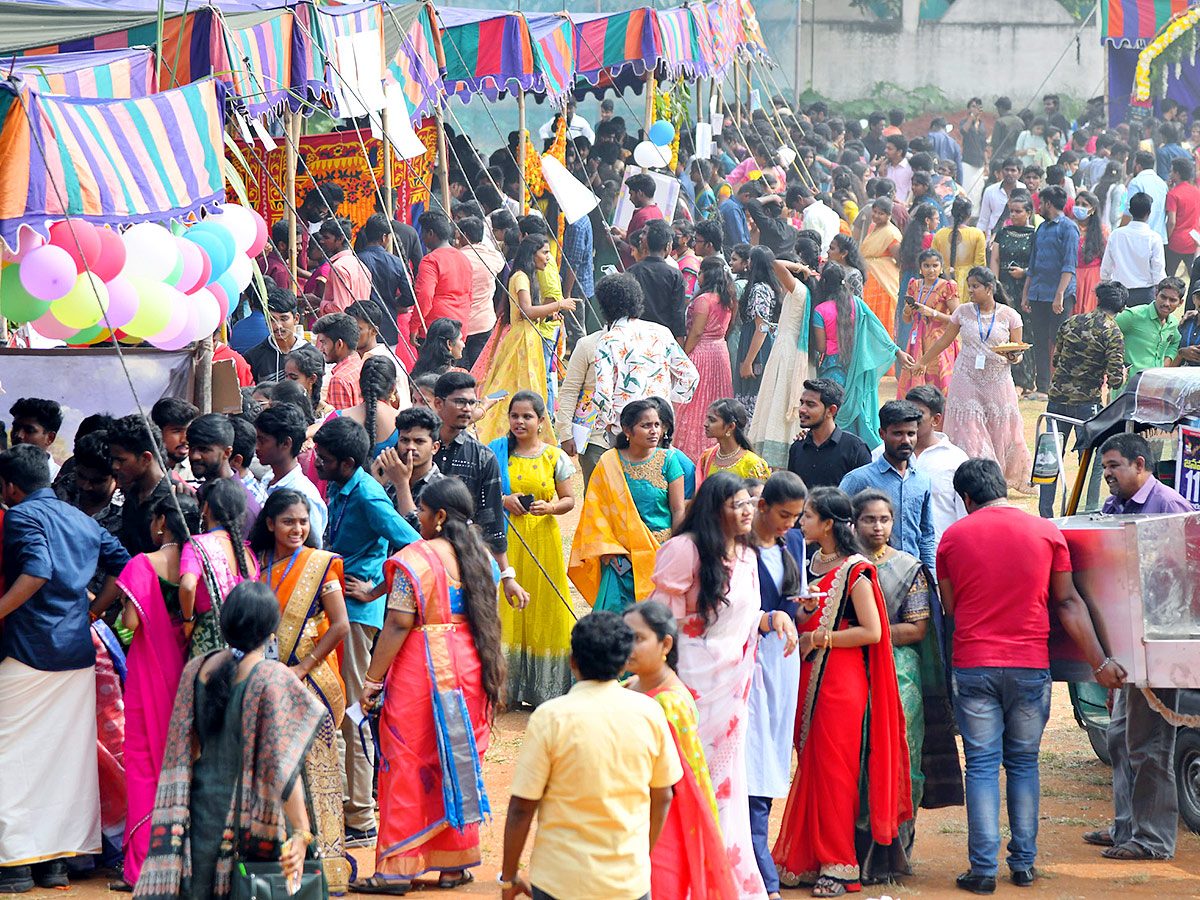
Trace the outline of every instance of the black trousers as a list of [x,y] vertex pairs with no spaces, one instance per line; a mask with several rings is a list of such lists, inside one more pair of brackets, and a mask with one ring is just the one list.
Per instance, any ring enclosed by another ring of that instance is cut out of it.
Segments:
[[1063,311],[1057,314],[1053,313],[1053,302],[1029,301],[1032,311],[1027,318],[1032,334],[1025,340],[1033,345],[1036,390],[1044,394],[1048,391],[1051,380],[1051,359],[1052,351],[1059,327],[1069,316],[1075,302],[1075,295],[1067,295],[1064,299]]

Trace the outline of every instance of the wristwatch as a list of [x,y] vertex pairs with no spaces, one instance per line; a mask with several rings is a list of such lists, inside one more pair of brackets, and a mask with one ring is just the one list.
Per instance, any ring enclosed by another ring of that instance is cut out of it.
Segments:
[[504,880],[502,873],[498,873],[497,878],[497,883],[504,889],[510,889],[516,887],[519,882],[519,876],[515,876],[510,880]]
[[499,575],[501,581],[511,578],[515,578],[516,572],[514,567],[511,566],[501,571]]

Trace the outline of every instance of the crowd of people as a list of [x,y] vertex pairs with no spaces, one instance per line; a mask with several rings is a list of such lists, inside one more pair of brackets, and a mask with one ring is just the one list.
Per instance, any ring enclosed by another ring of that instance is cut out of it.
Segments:
[[[12,404],[11,448],[0,454],[4,577],[0,613],[0,894],[64,885],[92,856],[136,897],[229,897],[243,861],[280,860],[289,875],[318,858],[330,893],[404,894],[422,877],[448,889],[473,881],[490,800],[481,761],[500,710],[531,708],[510,792],[500,879],[504,899],[773,898],[800,884],[827,898],[912,874],[917,809],[966,804],[969,866],[958,887],[992,894],[1000,861],[999,767],[1007,772],[1010,880],[1023,887],[1036,880],[1039,745],[1050,707],[1048,636],[1053,612],[1103,685],[1114,691],[1114,826],[1083,835],[1112,859],[1171,858],[1176,821],[1169,729],[1106,653],[1073,581],[1067,543],[1055,524],[1008,505],[1009,491],[1033,492],[1019,398],[1083,420],[1149,367],[1200,364],[1189,281],[1200,229],[1194,153],[1178,141],[1186,115],[1171,105],[1163,122],[1104,128],[1093,106],[1069,124],[1051,94],[1039,116],[998,98],[990,136],[976,98],[955,132],[942,117],[908,138],[898,111],[844,121],[823,105],[728,111],[710,158],[681,136],[674,210],[655,204],[665,174],[626,171],[634,140],[608,100],[594,129],[570,105],[542,133],[567,132],[567,168],[601,197],[599,209],[560,230],[554,203],[524,214],[513,143],[484,159],[465,136],[453,136],[452,205],[423,212],[414,227],[377,213],[352,234],[337,183],[318,184],[300,207],[303,269],[292,281],[285,226],[272,229],[267,291],[217,348],[243,381],[242,412],[220,416],[167,396],[143,416],[88,415],[62,454],[60,403],[29,397]],[[1185,512],[1191,505],[1153,477],[1155,454],[1143,438],[1123,433],[1099,448],[1111,514]],[[634,209],[625,226],[609,222],[619,187]],[[352,848],[375,847],[374,873],[360,876]],[[518,867],[534,819],[539,822],[528,874]],[[774,845],[767,829],[774,800],[786,801]],[[559,519],[580,508],[567,551]]]

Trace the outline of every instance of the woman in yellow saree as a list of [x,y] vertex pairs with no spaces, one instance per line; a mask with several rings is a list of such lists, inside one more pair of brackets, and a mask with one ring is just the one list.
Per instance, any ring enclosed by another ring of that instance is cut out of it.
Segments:
[[277,630],[278,656],[327,710],[306,756],[304,772],[315,818],[314,829],[330,893],[344,892],[355,875],[356,863],[344,845],[343,802],[337,736],[346,708],[344,687],[332,656],[350,629],[343,591],[342,557],[315,548],[308,503],[302,494],[287,489],[274,492],[267,500],[253,530],[250,543],[260,562],[260,578],[275,592],[282,613]]
[[872,202],[870,229],[861,244],[860,250],[867,268],[867,278],[863,292],[863,299],[884,325],[889,334],[894,340],[895,314],[899,291],[900,274],[899,257],[902,234],[890,220],[893,204],[889,198],[878,198]]

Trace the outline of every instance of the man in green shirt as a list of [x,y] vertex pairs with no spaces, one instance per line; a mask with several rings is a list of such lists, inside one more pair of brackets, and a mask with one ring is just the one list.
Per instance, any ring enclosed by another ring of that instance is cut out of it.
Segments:
[[1143,369],[1154,367],[1172,367],[1178,365],[1180,334],[1174,314],[1182,304],[1185,293],[1185,282],[1178,277],[1170,276],[1161,280],[1156,286],[1154,303],[1130,307],[1116,315],[1115,320],[1123,335],[1125,344],[1125,362],[1128,369],[1126,388]]

